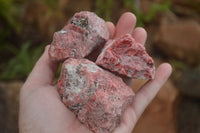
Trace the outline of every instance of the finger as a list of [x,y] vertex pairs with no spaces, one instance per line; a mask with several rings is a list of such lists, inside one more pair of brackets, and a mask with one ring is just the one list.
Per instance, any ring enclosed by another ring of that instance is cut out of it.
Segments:
[[136,18],[134,14],[130,12],[127,12],[123,14],[120,18],[117,24],[116,29],[116,33],[114,37],[115,38],[117,38],[127,33],[133,34],[132,33],[134,28],[136,24]]
[[52,83],[53,79],[58,68],[58,66],[59,64],[52,61],[49,56],[48,54],[49,44],[48,47],[47,45],[43,54],[37,62],[34,67],[32,71],[27,79],[26,84],[32,86],[32,85],[35,86],[50,84]]
[[115,25],[111,22],[106,22],[106,24],[108,28],[110,36],[110,39],[112,39],[114,35],[115,31]]
[[138,42],[143,45],[145,44],[147,37],[147,33],[145,29],[141,27],[139,27],[135,28],[135,30],[133,32],[133,38]]
[[137,91],[135,96],[134,98],[133,105],[133,109],[137,117],[138,119],[142,113],[147,106],[152,100],[156,95],[160,89],[169,77],[172,71],[171,65],[167,63],[162,63],[158,68],[156,72],[155,78],[152,80],[150,80]]

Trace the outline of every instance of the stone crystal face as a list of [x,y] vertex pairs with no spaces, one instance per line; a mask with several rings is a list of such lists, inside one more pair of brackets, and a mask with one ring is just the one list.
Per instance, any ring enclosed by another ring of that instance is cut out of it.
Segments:
[[103,67],[112,71],[131,78],[144,79],[153,79],[154,77],[155,69],[153,59],[146,53],[145,48],[145,47],[134,40],[130,34],[122,35],[119,39],[108,41],[100,55],[98,57],[96,63],[97,64]]
[[74,59],[70,58],[65,61],[62,66],[62,69],[60,77],[58,81],[58,91],[61,97],[64,104],[76,115],[80,122],[87,126],[91,130],[96,133],[109,133],[115,129],[120,123],[124,110],[131,104],[133,100],[134,94],[131,88],[130,88],[124,83],[120,77],[118,77],[111,73],[99,67],[94,63],[86,59]]
[[68,58],[70,57],[75,58],[82,58],[89,54],[91,51],[100,45],[104,45],[104,44],[109,38],[109,33],[106,24],[104,20],[100,18],[94,13],[86,11],[81,11],[83,12],[76,13],[63,29],[59,31],[54,33],[53,41],[52,42],[49,50],[49,54],[52,60],[57,61],[63,61]]
[[[57,85],[59,94],[60,94],[62,101],[76,116],[80,122],[87,126],[90,130],[96,133],[110,133],[120,124],[124,111],[133,101],[134,94],[131,88],[126,85],[121,78],[103,69],[96,65],[97,64],[105,68],[117,73],[131,78],[150,79],[154,78],[154,63],[151,57],[146,52],[144,46],[143,46],[135,41],[129,33],[115,40],[108,41],[109,37],[109,33],[105,21],[92,12],[83,11],[75,14],[62,30],[54,33],[53,40],[49,49],[49,55],[52,60],[59,62],[64,61],[59,79]],[[107,42],[103,50],[97,59],[96,64],[86,59],[81,59],[88,55],[97,48],[103,47],[105,42]]]

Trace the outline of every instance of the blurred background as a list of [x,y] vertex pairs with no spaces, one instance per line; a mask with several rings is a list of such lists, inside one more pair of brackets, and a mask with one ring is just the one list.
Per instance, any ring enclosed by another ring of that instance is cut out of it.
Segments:
[[[137,17],[137,25],[145,28],[148,33],[148,37],[146,45],[147,51],[154,59],[157,67],[161,62],[169,62],[173,67],[173,74],[160,91],[156,97],[147,108],[132,133],[200,133],[200,0],[112,0],[0,0],[0,88],[0,133],[18,133],[18,106],[19,90],[33,66],[42,53],[45,46],[51,43],[54,32],[60,30],[68,20],[76,12],[84,10],[93,11],[106,20],[116,23],[122,13],[129,11],[133,12]],[[131,88],[135,91],[146,81],[142,80],[136,80]]]

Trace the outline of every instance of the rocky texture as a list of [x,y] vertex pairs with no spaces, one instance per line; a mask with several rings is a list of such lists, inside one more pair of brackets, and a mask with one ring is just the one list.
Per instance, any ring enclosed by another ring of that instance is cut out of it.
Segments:
[[8,118],[8,115],[7,114],[8,110],[6,98],[4,90],[0,85],[0,112],[1,116],[0,123],[0,131],[4,133],[5,133],[6,129],[7,131],[6,127],[6,123],[5,120],[9,119]]
[[[176,110],[177,104],[176,104],[178,93],[178,92],[176,88],[171,80],[168,80],[158,93],[151,103],[147,107],[137,123],[132,133],[177,133],[176,120]],[[145,82],[146,81],[142,80],[135,79],[133,85],[132,84],[133,91],[137,91],[140,87],[142,87]]]
[[166,17],[162,19],[160,27],[155,38],[155,45],[166,55],[170,57],[170,58],[183,60],[183,61],[192,65],[194,65],[200,63],[200,57],[199,53],[200,49],[200,24],[193,20],[180,20],[176,18],[174,19],[167,17]]
[[96,133],[109,133],[116,127],[120,124],[122,115],[126,107],[132,103],[134,94],[130,88],[123,82],[121,78],[118,77],[113,74],[102,69],[92,62],[88,60],[84,59],[74,59],[70,58],[64,62],[59,80],[58,81],[58,90],[64,104],[76,115],[80,122],[84,124],[91,130]]
[[145,49],[146,48],[134,40],[130,34],[122,35],[119,39],[115,40],[108,41],[105,46],[102,52],[97,59],[96,64],[97,64],[103,67],[112,71],[131,78],[146,79],[153,79],[154,77],[155,69],[153,59],[146,53]]
[[178,113],[178,133],[200,133],[200,113],[199,115],[200,109],[200,99],[193,99],[185,97],[183,97],[180,103]]
[[[180,77],[175,80],[176,85],[181,94],[185,96],[196,98],[200,98],[200,70],[197,68],[187,68],[180,76]],[[173,73],[176,74],[178,73]]]
[[70,57],[75,58],[81,58],[86,56],[87,55],[98,46],[103,45],[109,38],[109,33],[106,24],[104,20],[100,18],[94,13],[86,11],[81,11],[83,12],[77,13],[72,17],[72,18],[65,26],[62,30],[59,31],[54,34],[53,40],[49,49],[49,54],[52,59],[52,60],[59,61],[64,61],[65,59]]
[[[199,9],[200,1],[198,0],[193,0],[192,2],[189,0],[173,0],[170,2],[175,3],[173,5],[177,4],[175,5],[179,5],[185,8],[186,9],[194,10],[195,12],[199,14],[200,12],[200,7]],[[192,16],[195,14],[192,15],[191,13],[190,16]]]
[[19,81],[13,81],[11,82],[0,82],[0,111],[1,115],[0,124],[0,132],[5,133],[18,133],[18,120],[19,102],[19,93],[21,86],[22,88],[23,82]]

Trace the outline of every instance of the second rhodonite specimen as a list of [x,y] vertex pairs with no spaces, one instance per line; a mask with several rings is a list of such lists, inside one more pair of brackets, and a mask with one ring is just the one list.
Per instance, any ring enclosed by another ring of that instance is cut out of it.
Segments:
[[96,63],[97,64],[103,67],[112,71],[128,77],[130,78],[145,79],[153,79],[154,77],[155,69],[153,59],[146,53],[145,48],[144,46],[134,40],[134,39],[130,34],[126,34],[115,40],[111,40],[107,42],[103,50],[99,56],[98,57]]
[[132,89],[125,84],[120,77],[118,77],[111,73],[99,67],[94,63],[86,59],[74,59],[70,58],[65,61],[62,66],[62,70],[58,82],[58,91],[61,97],[64,104],[76,115],[80,122],[87,126],[91,130],[96,133],[109,133],[113,131],[115,127],[116,127],[120,124],[124,110],[132,103],[134,95]]
[[68,58],[82,58],[86,56],[93,50],[97,47],[104,44],[109,38],[109,34],[105,21],[99,17],[94,13],[86,11],[81,11],[83,12],[76,13],[69,22],[65,25],[63,29],[59,31],[54,33],[54,35],[53,40],[49,49],[49,54],[52,60],[57,61],[63,61]]

